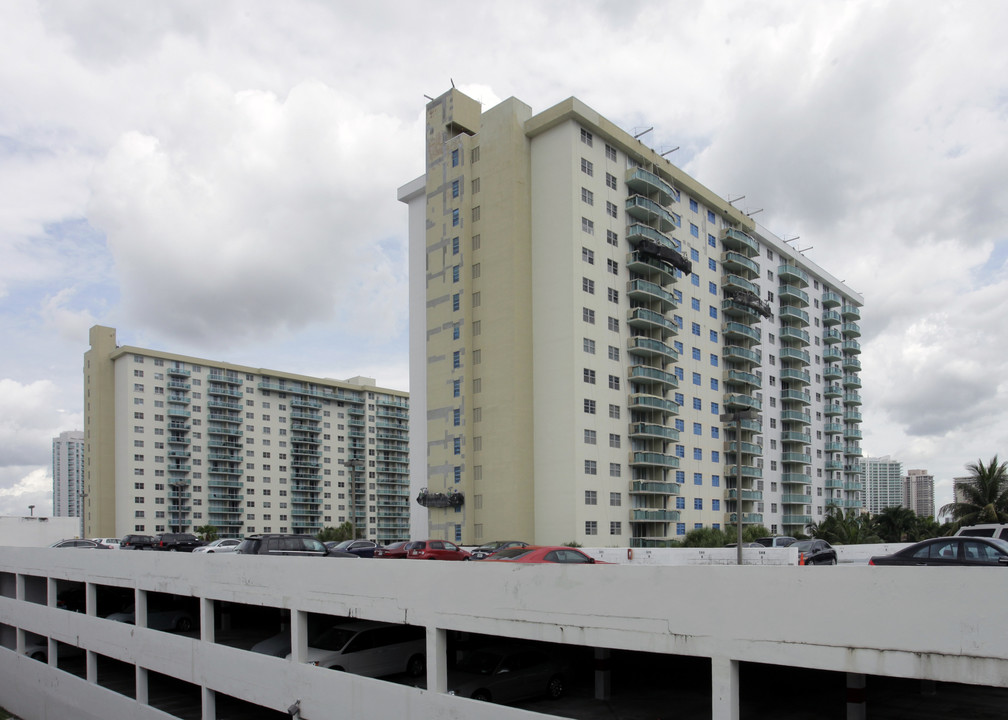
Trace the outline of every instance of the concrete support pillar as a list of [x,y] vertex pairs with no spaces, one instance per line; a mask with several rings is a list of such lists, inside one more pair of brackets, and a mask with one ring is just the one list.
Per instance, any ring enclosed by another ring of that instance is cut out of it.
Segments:
[[87,649],[86,654],[86,680],[92,684],[97,684],[98,680],[98,653]]
[[711,661],[712,679],[712,717],[724,720],[740,720],[739,698],[740,683],[739,678],[739,661],[724,657],[713,657]]
[[427,686],[430,691],[440,693],[446,693],[448,689],[447,684],[447,633],[444,629],[427,626],[426,631]]
[[149,705],[148,670],[137,664],[135,667],[136,702],[142,705]]
[[308,613],[304,611],[291,611],[290,635],[292,659],[295,664],[305,663],[307,656],[308,640],[307,623]]
[[26,579],[23,574],[17,573],[15,581],[15,598],[20,601],[26,601]]
[[205,642],[211,643],[215,642],[214,607],[215,600],[203,596],[200,600],[199,616],[201,640]]
[[847,720],[866,720],[866,689],[865,675],[860,673],[847,673],[847,712],[846,716]]
[[135,589],[135,627],[148,627],[148,594],[146,590]]
[[97,584],[90,582],[86,582],[85,586],[86,614],[89,616],[97,616]]
[[202,720],[216,720],[216,711],[215,692],[211,689],[203,685],[202,690]]
[[596,700],[607,700],[611,698],[611,651],[607,648],[595,648],[594,653],[595,683],[595,692],[594,696]]

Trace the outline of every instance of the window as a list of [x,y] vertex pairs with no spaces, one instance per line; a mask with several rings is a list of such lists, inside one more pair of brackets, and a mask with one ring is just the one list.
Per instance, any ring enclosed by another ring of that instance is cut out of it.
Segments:
[[621,521],[610,521],[610,535],[621,535]]
[[606,143],[605,150],[606,159],[614,161],[617,159],[617,156],[615,148]]
[[620,409],[619,405],[609,404],[609,417],[613,419],[620,419]]
[[703,499],[701,498],[694,498],[694,510],[702,510],[703,508]]
[[708,234],[708,245],[711,247],[716,248],[717,246],[717,242],[715,236],[711,234]]
[[610,492],[610,506],[621,506],[621,493],[617,492]]
[[453,426],[460,426],[461,422],[461,409],[453,409]]
[[458,226],[460,221],[460,214],[459,209],[452,209],[452,226]]
[[454,455],[460,455],[461,451],[461,438],[455,437],[453,440],[453,451]]
[[607,259],[607,271],[613,274],[618,274],[618,262],[611,259]]
[[583,277],[582,286],[583,291],[590,294],[594,294],[594,289],[595,285],[594,281],[586,277]]
[[594,264],[594,252],[588,248],[582,247],[582,260],[589,264]]
[[585,383],[594,384],[596,383],[596,371],[586,368],[583,371],[583,380]]
[[[596,461],[592,460],[584,460],[585,472],[586,475],[597,475],[597,465]],[[592,492],[592,502],[587,504],[596,504],[594,501],[594,491],[590,491]],[[586,492],[586,503],[587,501],[587,490]]]
[[716,261],[712,258],[708,258],[708,266],[709,270],[714,271],[718,270],[717,269],[716,265]]
[[620,357],[620,350],[618,347],[610,345],[608,348],[608,356],[610,360],[619,361]]
[[612,288],[607,288],[607,296],[609,301],[615,303],[619,303],[619,293],[616,289]]
[[691,351],[692,359],[699,361],[701,357],[701,353],[699,348],[693,347]]
[[584,217],[582,217],[582,231],[590,235],[594,235],[594,222]]
[[609,375],[608,380],[609,388],[615,390],[620,390],[620,380],[619,376],[615,375]]
[[581,127],[580,133],[581,141],[590,147],[592,146],[593,138],[592,133]]
[[596,402],[593,400],[585,399],[583,402],[583,407],[584,413],[589,414],[596,414]]
[[701,385],[701,377],[699,373],[694,372],[693,374],[692,372],[692,383],[697,386]]
[[452,269],[452,278],[454,283],[459,282],[460,276],[460,265],[455,265]]
[[589,176],[593,176],[593,164],[585,158],[581,158],[581,171]]
[[698,298],[691,298],[691,309],[695,311],[699,311],[700,309],[700,302]]
[[689,202],[689,207],[690,211],[695,212],[693,213],[698,212],[698,204],[696,200],[690,199]]
[[676,496],[676,509],[685,509],[685,498],[681,496]]
[[597,535],[597,521],[585,521],[585,535]]
[[593,445],[597,444],[597,433],[595,430],[585,429],[584,432],[584,443],[587,444]]
[[611,189],[617,190],[617,180],[616,176],[611,174],[607,172],[605,178],[606,176],[606,186]]
[[456,323],[452,329],[453,340],[458,340],[460,337],[460,324]]
[[693,450],[693,460],[702,460],[703,454],[701,448],[695,447]]
[[698,226],[692,223],[690,223],[690,232],[691,236],[699,238],[699,230]]
[[717,287],[716,283],[712,282],[709,282],[709,293],[712,294],[716,295],[717,293]]
[[595,341],[588,338],[583,338],[583,348],[584,352],[591,354],[595,354]]
[[681,522],[676,524],[676,535],[685,535],[686,531],[685,530],[685,523]]
[[457,369],[460,368],[460,351],[453,351],[453,369]]
[[608,201],[606,203],[606,214],[613,218],[618,218],[618,209],[616,204]]
[[694,322],[692,323],[691,324],[691,333],[694,335],[699,336],[700,334],[700,326],[698,323]]
[[617,449],[621,447],[621,437],[619,434],[611,433],[609,435],[609,446],[612,448],[617,448]]
[[712,487],[719,487],[719,476],[717,475],[712,475],[711,478],[711,483]]
[[460,308],[460,293],[454,293],[452,299],[453,311],[458,311]]
[[586,188],[582,187],[581,192],[581,197],[582,201],[589,205],[593,205],[593,193]]
[[716,222],[715,215],[712,211],[708,210],[707,213],[707,218],[709,223],[714,223]]
[[607,229],[606,233],[607,237],[606,239],[607,243],[613,246],[618,246],[618,235],[616,232]]
[[457,179],[452,182],[452,198],[459,198],[459,191],[460,181]]
[[595,311],[589,308],[585,307],[583,309],[583,321],[591,324],[595,324]]
[[715,343],[718,342],[718,334],[716,330],[710,330],[709,333],[709,337],[710,341]]
[[459,165],[459,150],[456,148],[451,151],[451,164],[454,168]]
[[610,331],[619,332],[619,321],[617,318],[609,316],[608,319],[608,328]]
[[610,469],[609,473],[610,477],[621,477],[621,465],[618,463],[610,463]]
[[461,380],[456,378],[453,382],[453,397],[459,397],[461,390]]

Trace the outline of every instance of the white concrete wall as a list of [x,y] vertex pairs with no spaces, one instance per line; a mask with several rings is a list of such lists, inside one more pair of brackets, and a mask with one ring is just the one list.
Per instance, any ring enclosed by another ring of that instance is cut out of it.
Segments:
[[[304,718],[463,718],[475,716],[471,700],[332,672],[212,643],[205,623],[201,640],[135,627],[18,599],[45,587],[45,578],[85,581],[303,611],[423,625],[434,639],[440,630],[456,630],[593,647],[708,657],[716,670],[742,661],[1008,687],[1008,607],[1003,601],[1004,573],[995,569],[753,566],[538,565],[393,561],[340,562],[335,560],[128,552],[91,553],[29,548],[2,548],[0,560],[0,623],[57,640],[278,710],[301,698]],[[50,718],[165,717],[137,702],[0,647],[0,704],[28,720]],[[537,716],[507,707],[479,705],[479,718],[516,718]],[[428,684],[434,688],[441,661],[431,656]]]
[[81,522],[80,517],[0,516],[0,546],[29,547],[46,547],[60,540],[80,537]]

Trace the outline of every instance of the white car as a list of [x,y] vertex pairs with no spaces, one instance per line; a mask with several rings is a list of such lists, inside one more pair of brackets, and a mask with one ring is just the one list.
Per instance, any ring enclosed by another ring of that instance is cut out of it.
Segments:
[[[194,626],[193,618],[189,613],[183,610],[148,610],[147,627],[151,629],[172,632],[190,632]],[[121,612],[108,615],[106,619],[135,625],[135,610],[132,606]]]
[[307,651],[307,661],[313,665],[370,677],[381,677],[405,672],[414,677],[421,677],[426,669],[425,651],[426,647],[425,628],[418,626],[365,621],[336,625],[329,628],[312,641]]
[[233,553],[242,540],[231,538],[225,538],[212,541],[207,544],[193,549],[193,553]]
[[92,538],[90,539],[99,544],[107,546],[113,549],[120,549],[120,538]]

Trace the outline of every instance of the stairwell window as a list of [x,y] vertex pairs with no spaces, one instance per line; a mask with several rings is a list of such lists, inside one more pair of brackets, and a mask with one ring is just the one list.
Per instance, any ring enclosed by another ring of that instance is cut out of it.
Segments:
[[585,158],[581,158],[581,171],[589,176],[593,176],[593,163],[589,161]]

